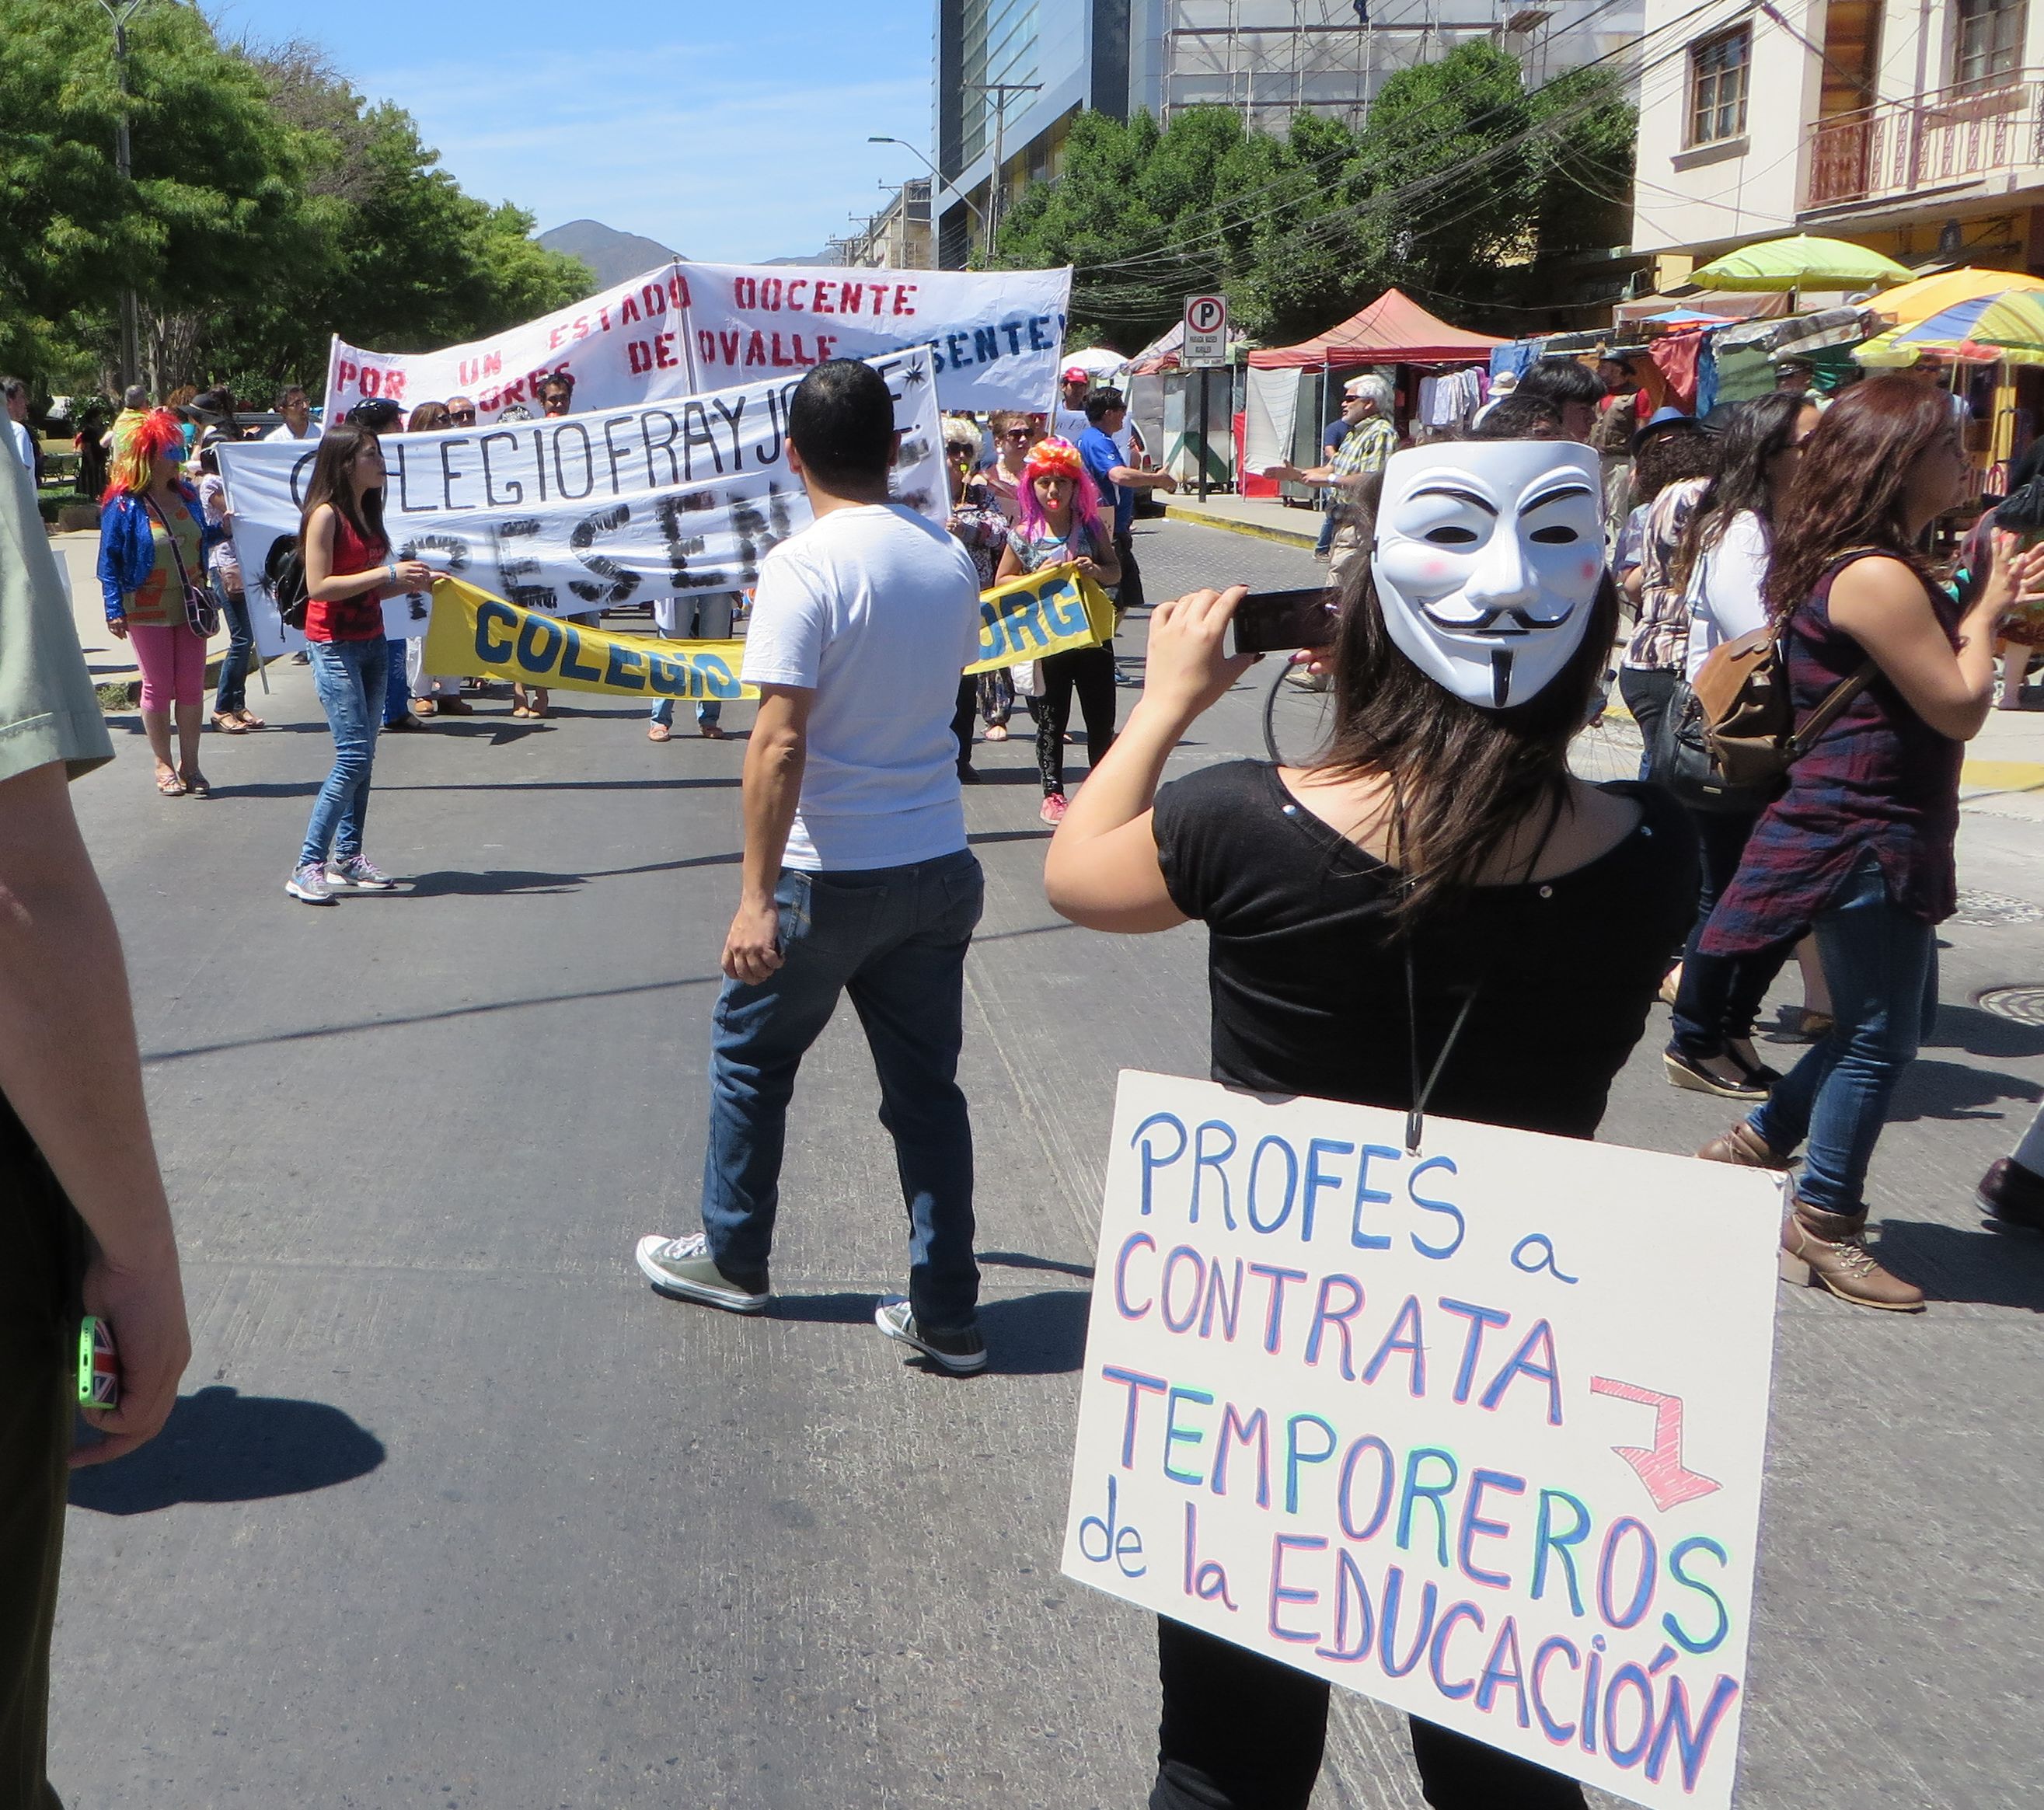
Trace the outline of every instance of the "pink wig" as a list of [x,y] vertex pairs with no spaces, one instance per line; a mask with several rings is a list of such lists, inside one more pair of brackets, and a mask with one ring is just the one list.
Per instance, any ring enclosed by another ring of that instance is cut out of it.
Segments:
[[117,430],[110,463],[110,484],[102,499],[104,502],[123,494],[139,495],[149,486],[155,459],[161,453],[175,449],[182,458],[183,449],[182,425],[175,412],[160,405],[148,412],[138,421],[130,420]]
[[1105,548],[1112,540],[1099,518],[1099,492],[1075,445],[1055,436],[1038,442],[1029,452],[1016,489],[1019,522],[1027,536],[1038,539],[1050,532],[1034,487],[1036,478],[1047,475],[1066,477],[1074,483],[1070,505],[1074,531],[1083,528],[1097,548]]

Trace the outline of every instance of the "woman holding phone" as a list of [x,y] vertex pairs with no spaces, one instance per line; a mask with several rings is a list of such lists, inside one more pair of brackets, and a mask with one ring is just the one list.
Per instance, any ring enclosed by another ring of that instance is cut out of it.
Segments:
[[429,588],[433,573],[420,561],[393,561],[383,521],[385,470],[378,436],[365,427],[346,423],[322,436],[307,486],[300,530],[308,594],[305,628],[315,686],[335,740],[336,761],[313,805],[304,844],[286,889],[290,897],[308,904],[332,905],[335,887],[382,890],[393,883],[363,855],[363,837],[377,733],[382,718],[389,656],[381,605],[383,598]]
[[[1590,1138],[1694,901],[1694,840],[1673,801],[1635,781],[1596,787],[1570,775],[1566,754],[1600,680],[1617,618],[1616,595],[1604,568],[1600,474],[1593,453],[1565,442],[1443,442],[1391,455],[1377,516],[1358,527],[1370,556],[1347,571],[1334,653],[1335,723],[1327,747],[1301,766],[1223,761],[1159,787],[1171,750],[1258,657],[1223,651],[1242,590],[1200,591],[1159,605],[1151,620],[1145,689],[1126,728],[1056,831],[1044,875],[1050,904],[1080,926],[1119,934],[1160,932],[1196,918],[1208,924],[1212,1078],[1257,1093],[1301,1094]],[[1158,1620],[1162,1735],[1151,1810],[1306,1810],[1322,1759],[1331,1687],[1323,1680],[1169,1618]],[[1575,1781],[1416,1717],[1410,1736],[1427,1802],[1440,1810],[1581,1810]],[[1508,610],[1516,624],[1508,640],[1485,632]]]
[[[1097,491],[1074,444],[1055,436],[1039,442],[1028,453],[1019,492],[1017,524],[1010,532],[993,580],[997,585],[1051,566],[1070,563],[1105,590],[1119,583],[1122,571],[1110,530],[1100,517]],[[1075,690],[1085,721],[1089,770],[1103,758],[1114,740],[1116,706],[1114,661],[1112,642],[1045,656],[1039,663],[1041,701],[1037,714],[1037,752],[1043,797],[1039,816],[1047,824],[1058,824],[1066,811],[1063,745]]]

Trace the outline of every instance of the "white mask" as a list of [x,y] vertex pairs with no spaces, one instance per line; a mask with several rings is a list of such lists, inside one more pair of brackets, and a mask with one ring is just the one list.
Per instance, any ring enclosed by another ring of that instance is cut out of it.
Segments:
[[1576,652],[1588,628],[1605,568],[1598,455],[1580,444],[1535,440],[1473,440],[1438,443],[1395,453],[1387,463],[1375,529],[1373,575],[1388,630],[1398,647],[1424,672],[1464,701],[1490,709],[1521,705],[1550,684]]

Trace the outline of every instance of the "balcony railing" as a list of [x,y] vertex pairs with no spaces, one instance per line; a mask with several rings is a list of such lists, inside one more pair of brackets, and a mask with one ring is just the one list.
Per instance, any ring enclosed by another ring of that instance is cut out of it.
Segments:
[[1805,209],[1893,198],[2044,162],[2044,79],[2026,72],[2000,86],[1965,91],[1949,90],[1831,116],[1808,128],[1812,148]]

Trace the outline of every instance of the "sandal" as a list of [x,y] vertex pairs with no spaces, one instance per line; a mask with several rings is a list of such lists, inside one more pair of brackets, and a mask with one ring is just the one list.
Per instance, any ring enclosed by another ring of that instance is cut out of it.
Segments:
[[213,725],[217,732],[232,735],[246,734],[249,727],[236,713],[215,713],[212,717]]
[[180,782],[187,794],[195,797],[209,797],[211,794],[209,784],[202,773],[194,771],[189,775],[179,775]]
[[177,797],[185,796],[188,789],[185,783],[173,770],[165,768],[159,770],[156,777],[156,786],[160,794],[167,797]]
[[432,697],[417,697],[412,701],[411,709],[413,713],[421,717],[429,717],[438,714],[440,707],[437,700]]
[[711,740],[719,740],[728,739],[728,732],[724,729],[720,724],[712,723],[699,724],[699,732],[702,739]]
[[235,713],[244,730],[252,731],[263,729],[268,726],[265,720],[244,709]]
[[649,724],[647,732],[648,740],[656,743],[666,743],[671,739],[671,729],[668,724],[655,721]]
[[984,731],[984,740],[990,743],[1004,741],[1009,739],[1009,732],[1005,724],[989,724]]

